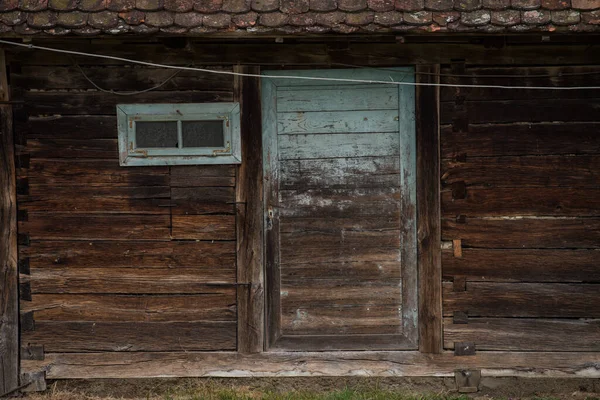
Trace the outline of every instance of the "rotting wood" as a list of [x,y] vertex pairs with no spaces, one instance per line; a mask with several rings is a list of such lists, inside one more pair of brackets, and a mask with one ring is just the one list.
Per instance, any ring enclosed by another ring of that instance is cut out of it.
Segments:
[[599,250],[586,250],[522,249],[463,249],[463,257],[459,259],[455,258],[452,251],[442,251],[443,277],[448,278],[457,275],[465,275],[469,281],[487,281],[556,282],[600,282],[600,269],[598,268]]
[[568,351],[573,352],[600,351],[600,322],[596,320],[527,319],[493,318],[470,318],[468,324],[453,324],[451,318],[444,318],[444,348],[454,348],[454,342],[465,341],[476,341],[478,350],[491,350],[502,351],[507,355],[515,351]]
[[235,350],[236,337],[236,321],[172,322],[81,322],[44,321],[36,323],[36,331],[24,332],[22,336],[22,341],[43,344],[47,353],[58,352],[113,352],[136,351],[177,351],[212,350]]
[[247,355],[230,352],[164,352],[116,353],[62,353],[46,354],[45,361],[23,361],[24,371],[45,370],[49,379],[74,378],[141,378],[148,377],[223,377],[250,376],[254,377],[313,376],[453,376],[456,369],[472,368],[481,369],[485,376],[535,377],[578,377],[599,378],[598,352],[481,352],[471,357],[455,357],[453,352],[431,355],[414,351],[386,352],[359,351],[355,352],[269,352]]
[[[440,201],[439,196],[440,190],[439,139],[439,88],[428,86],[419,86],[416,93],[417,149],[417,187],[418,255],[419,295],[419,348],[422,353],[440,353],[442,349],[442,307],[441,268]],[[439,76],[433,75],[419,75],[419,82],[426,83],[434,83],[439,82]],[[416,72],[439,73],[439,65],[420,66]]]
[[591,217],[589,218],[553,218],[547,219],[541,218],[498,219],[466,218],[464,223],[457,222],[453,219],[442,219],[442,239],[448,239],[460,236],[464,247],[509,248],[600,248],[600,218]]
[[[15,390],[19,385],[19,313],[18,309],[19,299],[18,289],[17,212],[15,168],[12,117],[11,106],[3,105],[0,108],[0,278],[0,396]],[[6,65],[4,51],[0,49],[0,100],[9,101],[9,90],[6,73]]]
[[452,283],[444,283],[444,315],[449,316],[455,311],[468,310],[469,316],[504,317],[590,318],[600,318],[600,302],[597,301],[599,289],[597,284],[549,283],[507,283],[467,282],[467,291],[461,292],[452,291]]
[[[238,323],[237,346],[239,353],[258,353],[264,350],[265,322],[265,292],[263,226],[263,165],[260,79],[255,77],[238,77],[234,95],[240,103],[242,127],[241,140],[243,162],[237,170],[235,197],[236,207],[237,256],[237,282],[246,284],[237,286]],[[236,72],[256,75],[260,74],[260,67],[235,67]]]

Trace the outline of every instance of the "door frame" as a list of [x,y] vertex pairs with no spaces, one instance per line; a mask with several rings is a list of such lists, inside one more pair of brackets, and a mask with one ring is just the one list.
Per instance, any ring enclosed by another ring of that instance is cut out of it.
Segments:
[[279,176],[277,146],[277,103],[276,92],[278,86],[307,84],[315,86],[315,81],[302,81],[286,78],[290,76],[323,77],[339,78],[342,74],[350,79],[390,81],[392,73],[402,73],[402,79],[398,81],[408,85],[398,85],[399,115],[409,117],[399,119],[400,145],[400,186],[402,194],[401,207],[401,229],[402,333],[391,335],[352,335],[343,345],[344,350],[413,350],[418,348],[419,332],[417,250],[417,197],[416,188],[417,172],[415,100],[415,67],[402,67],[385,70],[365,69],[273,71],[263,71],[261,81],[263,148],[264,248],[266,291],[265,350],[320,351],[336,349],[343,337],[331,335],[293,335],[284,336],[281,332],[281,315],[279,255],[279,219],[277,215],[278,210]]

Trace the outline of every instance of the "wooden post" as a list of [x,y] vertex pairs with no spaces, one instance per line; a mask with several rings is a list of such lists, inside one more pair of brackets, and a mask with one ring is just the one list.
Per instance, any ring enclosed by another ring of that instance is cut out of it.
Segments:
[[[440,164],[439,87],[429,86],[418,86],[416,92],[417,160],[417,199],[419,298],[419,351],[427,353],[441,353],[443,348],[442,339],[442,291],[441,246],[440,191]],[[439,65],[419,65],[417,69],[417,82],[428,83],[439,83]]]
[[[237,348],[239,353],[255,353],[263,351],[265,318],[264,303],[263,236],[263,218],[262,199],[263,195],[262,176],[262,135],[260,79],[255,77],[236,77],[235,88],[235,95],[241,105],[241,133],[242,163],[238,169],[236,186],[237,270],[237,280],[238,284],[237,297],[238,323]],[[260,74],[260,69],[256,67],[237,66],[234,71],[255,74]]]
[[[17,233],[17,217],[15,165],[12,121],[12,111],[10,105],[0,105],[0,396],[15,390],[19,384],[19,361],[18,320],[19,316],[18,305]],[[4,51],[0,49],[0,100],[5,101],[9,99]]]

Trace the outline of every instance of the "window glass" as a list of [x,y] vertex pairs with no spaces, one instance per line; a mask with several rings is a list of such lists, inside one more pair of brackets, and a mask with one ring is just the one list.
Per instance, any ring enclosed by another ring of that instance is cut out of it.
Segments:
[[136,145],[140,148],[178,148],[178,138],[177,121],[138,121],[136,124]]
[[223,147],[225,144],[224,136],[223,121],[219,120],[211,121],[182,121],[182,132],[183,148],[204,147]]

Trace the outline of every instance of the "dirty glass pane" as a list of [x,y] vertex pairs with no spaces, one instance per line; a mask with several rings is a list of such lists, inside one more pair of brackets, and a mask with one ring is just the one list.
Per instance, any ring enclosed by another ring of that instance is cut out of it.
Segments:
[[178,135],[177,134],[177,121],[169,121],[165,122],[161,121],[152,122],[146,121],[147,122],[141,121],[136,123],[136,146],[139,148],[177,148]]
[[225,143],[223,125],[223,121],[219,120],[213,121],[182,121],[183,148],[198,147],[224,147]]

